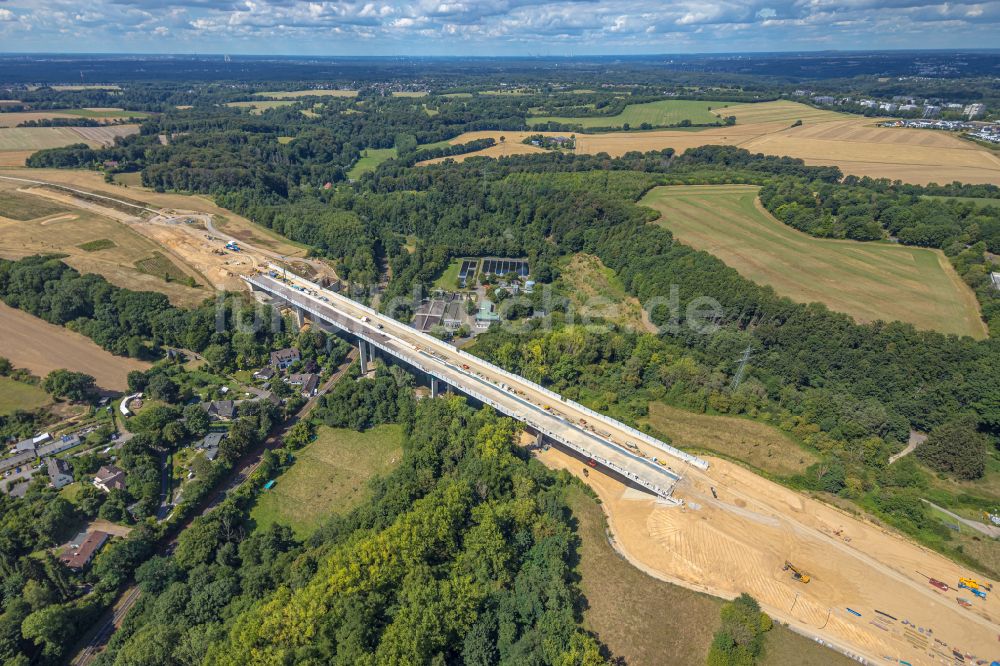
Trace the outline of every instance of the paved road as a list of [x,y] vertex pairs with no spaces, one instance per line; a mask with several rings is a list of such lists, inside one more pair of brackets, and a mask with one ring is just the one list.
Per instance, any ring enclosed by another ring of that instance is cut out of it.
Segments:
[[990,538],[1000,538],[1000,527],[965,518],[933,503],[926,499],[922,499],[923,502],[943,513],[962,524]]
[[[246,278],[251,284],[348,332],[366,339],[397,357],[540,431],[663,497],[669,497],[685,462],[707,467],[706,463],[635,431],[616,421],[552,394],[524,379],[504,372],[482,360],[461,352],[448,344],[422,335],[413,328],[370,310],[352,300],[295,276],[287,282],[263,275]],[[665,466],[651,461],[653,455],[662,458]],[[304,288],[306,292],[295,290],[292,286]]]

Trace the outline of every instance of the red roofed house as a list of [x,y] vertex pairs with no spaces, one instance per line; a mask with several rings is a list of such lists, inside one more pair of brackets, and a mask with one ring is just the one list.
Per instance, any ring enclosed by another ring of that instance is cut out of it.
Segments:
[[92,531],[78,544],[70,544],[67,548],[60,556],[60,561],[69,568],[76,571],[82,570],[90,563],[95,555],[105,544],[110,537],[108,533],[101,531]]
[[125,472],[114,466],[110,465],[108,466],[102,466],[98,471],[93,480],[93,485],[104,492],[109,492],[114,489],[125,489]]

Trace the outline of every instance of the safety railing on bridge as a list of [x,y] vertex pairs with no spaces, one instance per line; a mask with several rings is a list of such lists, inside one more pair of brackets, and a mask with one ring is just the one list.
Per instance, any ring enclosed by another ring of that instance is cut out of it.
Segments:
[[[616,428],[662,451],[702,470],[706,470],[710,467],[708,462],[665,443],[639,430],[564,397],[538,384],[464,351],[448,345],[449,352],[456,354],[460,357],[485,366],[492,371],[516,382],[521,382],[549,397],[555,402],[567,404],[599,421]],[[375,310],[335,292],[326,290],[315,283],[293,273],[295,279],[329,295],[335,300],[359,309],[380,320],[389,318]],[[409,331],[435,347],[448,344],[415,328]],[[271,264],[271,269],[280,274],[285,273],[285,269]],[[394,325],[406,325],[396,321],[391,320]],[[264,287],[262,283],[257,284]]]

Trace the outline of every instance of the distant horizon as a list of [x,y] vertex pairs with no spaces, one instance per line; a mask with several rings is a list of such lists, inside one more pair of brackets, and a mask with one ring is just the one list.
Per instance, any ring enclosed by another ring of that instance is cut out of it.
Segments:
[[943,50],[988,49],[1000,42],[1000,0],[957,0],[936,3],[925,0],[736,0],[711,4],[696,0],[353,0],[92,0],[84,6],[67,0],[0,0],[0,41],[10,53],[53,53],[72,43],[77,54],[104,53],[111,43],[116,54],[169,55],[289,55],[293,56],[572,57],[627,55],[862,51],[877,43],[880,50]]
[[721,51],[601,53],[558,54],[504,54],[490,55],[429,53],[425,54],[399,54],[281,53],[222,51],[189,52],[175,51],[18,51],[0,51],[0,57],[11,56],[107,57],[237,57],[244,58],[319,59],[330,58],[392,60],[403,58],[469,60],[623,58],[656,58],[661,57],[694,58],[705,56],[747,55],[758,56],[776,55],[780,56],[829,54],[928,53],[1000,53],[1000,47],[967,47],[913,48],[902,47],[870,49],[843,48],[742,51]]

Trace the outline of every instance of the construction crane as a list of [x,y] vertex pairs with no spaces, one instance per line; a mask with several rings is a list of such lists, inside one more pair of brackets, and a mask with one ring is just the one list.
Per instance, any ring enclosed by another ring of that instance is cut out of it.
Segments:
[[793,564],[786,560],[783,567],[783,570],[792,572],[793,579],[805,584],[810,582],[811,578],[808,574],[795,567]]

